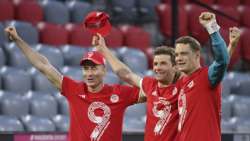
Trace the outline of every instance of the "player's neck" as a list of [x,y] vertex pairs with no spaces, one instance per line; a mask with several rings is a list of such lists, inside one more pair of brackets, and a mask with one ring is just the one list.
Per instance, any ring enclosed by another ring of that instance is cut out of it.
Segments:
[[88,91],[92,93],[97,93],[101,91],[104,86],[104,85],[105,84],[101,83],[96,86],[90,87],[92,86],[88,86]]
[[200,68],[201,68],[201,65],[199,64],[197,65],[191,70],[186,73],[188,75],[190,75],[194,72]]
[[167,87],[169,84],[170,83],[162,82],[159,81],[158,84],[159,89],[160,88]]

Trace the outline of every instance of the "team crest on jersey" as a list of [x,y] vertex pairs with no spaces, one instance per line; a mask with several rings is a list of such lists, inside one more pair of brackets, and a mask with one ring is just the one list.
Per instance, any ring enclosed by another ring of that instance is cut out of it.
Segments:
[[172,95],[176,95],[178,90],[177,89],[176,87],[175,87],[172,92]]
[[181,131],[182,128],[186,117],[187,109],[187,105],[186,96],[184,92],[184,89],[181,89],[180,92],[180,94],[178,98],[178,111],[180,118],[179,116],[178,131]]
[[194,81],[193,80],[189,82],[187,86],[189,87],[187,88],[192,88],[194,85]]
[[157,91],[155,89],[152,93],[153,96],[157,96]]
[[119,100],[119,96],[116,94],[112,94],[110,98],[110,101],[113,103],[117,103]]

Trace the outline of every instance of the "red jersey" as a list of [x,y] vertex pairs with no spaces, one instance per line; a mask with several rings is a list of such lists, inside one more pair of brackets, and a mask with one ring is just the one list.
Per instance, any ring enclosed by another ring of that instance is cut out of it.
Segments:
[[77,82],[67,77],[63,77],[62,88],[62,93],[67,99],[69,104],[70,114],[70,118],[69,141],[111,141],[109,140],[117,141],[122,141],[122,125],[124,112],[127,107],[137,102],[139,97],[139,89],[135,87],[131,87],[123,85],[105,85],[101,91],[97,93],[91,93],[87,91],[87,85],[83,82]]
[[221,88],[220,84],[215,87],[212,87],[209,81],[208,72],[208,67],[204,68],[200,68],[189,76],[183,77],[181,80],[181,89],[179,94],[178,105],[178,110],[180,115],[179,119],[178,130],[178,141],[220,141],[221,139],[220,118],[221,120]]
[[172,84],[168,86],[159,88],[158,86],[158,82],[155,78],[149,77],[144,77],[141,84],[142,89],[147,97],[147,117],[145,131],[145,141],[173,141],[176,137],[177,133],[178,117],[178,89],[177,84]]

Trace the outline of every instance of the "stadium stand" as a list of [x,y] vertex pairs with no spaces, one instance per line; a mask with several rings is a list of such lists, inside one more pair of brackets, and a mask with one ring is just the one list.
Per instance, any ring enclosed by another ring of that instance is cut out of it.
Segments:
[[1,1],[0,2],[0,13],[4,13],[6,14],[1,14],[0,17],[0,21],[5,21],[14,19],[14,9],[15,11],[14,5],[11,1],[7,0],[3,0]]
[[0,115],[0,128],[1,132],[20,132],[25,131],[24,127],[20,120],[18,120],[18,118],[12,116]]
[[32,85],[31,76],[25,71],[17,68],[11,67],[3,67],[2,69],[1,67],[1,72],[3,83],[3,88],[5,91],[9,91],[19,93],[24,93],[30,90]]
[[15,26],[17,31],[19,34],[19,35],[23,37],[23,40],[30,44],[34,44],[38,43],[39,39],[38,31],[36,27],[32,26],[32,24],[27,22],[18,21],[16,20],[12,20],[14,21],[10,21],[6,23],[6,26]]
[[34,116],[30,115],[26,115],[26,116],[21,117],[21,120],[24,126],[25,130],[25,131],[34,132],[51,132],[56,131],[56,128],[54,124],[49,118]]
[[17,20],[29,22],[33,24],[34,25],[35,25],[39,22],[43,21],[44,15],[42,7],[41,7],[37,1],[21,1],[14,6],[16,6],[15,11],[15,16]]
[[[172,35],[172,22],[171,17],[172,19],[172,14],[171,10],[172,10],[171,6],[168,4],[159,4],[156,9],[158,14],[160,27],[161,31],[166,38],[171,37]],[[187,35],[188,33],[187,25],[188,27],[187,20],[187,13],[184,6],[183,5],[178,8],[179,11],[177,12],[179,13],[178,16],[179,23],[181,23],[178,27],[179,36]]]
[[63,26],[59,25],[52,24],[42,22],[44,23],[39,23],[38,26],[39,31],[40,43],[42,43],[52,45],[58,46],[63,45],[68,43],[68,34],[66,30]]
[[106,42],[108,46],[114,48],[118,48],[122,46],[123,46],[124,39],[124,35],[122,31],[114,27],[111,29],[111,30],[110,34],[105,37]]
[[64,45],[60,47],[64,60],[64,64],[70,66],[78,66],[79,68],[80,60],[82,58],[83,54],[87,52],[89,50],[86,48],[82,48],[81,46],[69,45]]
[[2,48],[0,46],[0,67],[4,66],[6,61],[6,57],[4,52]]
[[4,43],[8,42],[6,35],[4,33],[4,25],[1,21],[0,24],[0,45],[4,44]]
[[[65,26],[66,31],[67,29],[68,35],[68,39],[70,44],[75,45],[76,45],[84,47],[89,47],[91,46],[92,34],[88,32],[85,31],[87,30],[83,30],[83,26],[79,25],[75,25],[69,24]],[[85,38],[82,38],[83,37]]]
[[27,68],[31,67],[31,65],[25,57],[21,51],[15,44],[16,43],[5,43],[4,48],[5,53],[8,59],[9,60],[6,60],[8,65],[12,67],[23,69],[27,69]]
[[[31,45],[33,49],[38,51],[48,58],[51,63],[62,73],[79,81],[83,80],[82,71],[79,62],[84,52],[91,51],[91,40],[93,35],[85,30],[82,22],[88,12],[97,9],[107,11],[110,15],[113,27],[110,34],[105,37],[108,45],[116,55],[134,71],[141,75],[151,76],[154,74],[150,68],[152,68],[153,52],[154,46],[169,45],[168,41],[172,39],[172,13],[171,0],[0,0],[0,106],[0,132],[53,132],[57,131],[62,132],[67,132],[69,127],[69,106],[66,100],[51,84],[43,75],[32,67],[15,44],[8,40],[3,30],[9,25],[14,25],[23,39]],[[236,26],[242,28],[243,34],[239,44],[230,61],[229,70],[222,83],[223,87],[222,96],[222,121],[221,123],[222,133],[230,133],[235,134],[232,141],[249,141],[250,137],[250,91],[249,87],[250,83],[250,50],[249,46],[250,42],[250,22],[249,18],[250,8],[250,0],[179,0],[178,30],[179,36],[186,35],[190,35],[196,38],[201,42],[204,51],[203,55],[205,64],[211,63],[211,51],[208,34],[199,24],[198,17],[201,12],[209,10],[205,5],[223,13],[216,16],[221,27],[221,34],[228,44],[229,27]],[[143,131],[145,124],[145,116],[146,112],[144,104],[130,106],[127,110],[124,122],[124,131],[132,132]],[[110,84],[117,83],[122,83],[111,70],[109,65],[105,82]],[[162,40],[157,37],[162,34]]]
[[0,103],[1,107],[1,114],[11,116],[19,117],[24,116],[29,114],[29,103],[27,99],[23,96],[19,94],[13,93],[15,92],[10,92],[4,91],[3,93],[3,97],[2,95]]
[[93,9],[91,4],[90,4],[86,2],[75,1],[71,1],[67,3],[66,4],[67,8],[68,6],[70,17],[70,21],[74,23],[82,23],[83,20],[86,15]]
[[43,0],[41,4],[44,12],[44,18],[46,22],[54,24],[65,24],[69,22],[70,20],[70,16],[68,8],[62,3],[58,1]]
[[128,48],[121,48],[118,50],[119,56],[121,56],[122,61],[130,67],[132,71],[140,73],[142,73],[147,70],[148,66],[148,64],[146,56],[143,52],[138,49]]
[[54,123],[56,127],[57,132],[58,131],[67,132],[69,128],[69,117],[64,115],[57,115],[53,117],[52,120]]

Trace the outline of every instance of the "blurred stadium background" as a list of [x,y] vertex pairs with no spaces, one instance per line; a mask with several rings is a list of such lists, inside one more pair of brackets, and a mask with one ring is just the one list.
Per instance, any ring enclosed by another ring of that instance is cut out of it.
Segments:
[[[111,34],[106,37],[107,44],[119,58],[141,76],[154,74],[150,70],[152,66],[152,52],[153,48],[163,45],[173,46],[173,42],[177,37],[185,35],[190,35],[198,39],[202,44],[202,65],[208,65],[213,61],[211,47],[208,35],[204,29],[199,25],[198,17],[201,12],[209,10],[216,13],[218,22],[221,26],[221,33],[228,44],[229,36],[229,27],[236,26],[241,28],[243,32],[240,42],[231,60],[228,72],[223,81],[222,104],[222,124],[223,141],[250,141],[250,32],[250,0],[130,0],[0,0],[0,141],[19,141],[34,140],[45,141],[49,140],[60,141],[65,141],[65,136],[68,129],[69,122],[67,101],[55,90],[41,73],[35,70],[27,61],[15,44],[9,41],[4,34],[3,30],[6,26],[11,25],[15,26],[18,32],[23,38],[27,42],[36,50],[48,57],[51,63],[58,68],[61,72],[78,80],[82,79],[81,67],[79,69],[79,61],[83,53],[93,49],[91,46],[91,41],[92,35],[82,29],[82,22],[87,13],[93,10],[100,10],[109,13],[113,27]],[[125,115],[123,131],[124,131],[124,141],[142,141],[145,122],[145,104],[138,104],[128,108]],[[104,82],[111,83],[122,83],[112,72],[109,66],[109,72]]]

